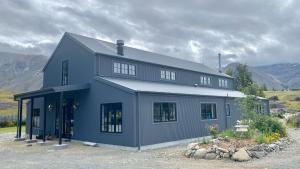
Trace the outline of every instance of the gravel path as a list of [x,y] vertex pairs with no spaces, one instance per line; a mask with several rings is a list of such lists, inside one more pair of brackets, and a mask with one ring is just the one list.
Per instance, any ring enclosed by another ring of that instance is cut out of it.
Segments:
[[241,169],[245,168],[250,169],[259,168],[285,168],[300,168],[300,130],[289,130],[290,135],[297,141],[281,152],[269,154],[266,158],[241,163],[221,160],[213,160],[209,161],[205,160],[186,159],[182,154],[185,147],[181,146],[161,149],[157,150],[150,150],[141,152],[125,151],[103,147],[95,147],[97,148],[83,146],[78,143],[69,143],[69,148],[62,150],[53,150],[52,144],[56,144],[56,142],[50,142],[45,146],[34,144],[30,147],[26,147],[25,142],[14,142],[10,141],[14,136],[16,134],[10,134],[0,135],[0,169],[23,168],[23,169],[40,168],[66,168],[70,169],[74,168],[95,168],[108,169],[112,168],[131,169],[150,169],[154,168],[171,169],[196,169],[203,168],[207,169],[222,168],[232,168]]

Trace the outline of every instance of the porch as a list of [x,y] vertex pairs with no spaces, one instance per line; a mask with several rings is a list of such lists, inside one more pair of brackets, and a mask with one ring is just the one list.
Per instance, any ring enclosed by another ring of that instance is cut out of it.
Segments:
[[[28,118],[26,126],[27,126],[28,137],[29,141],[32,141],[34,127],[38,124],[43,124],[38,126],[39,130],[42,136],[42,141],[46,143],[47,129],[47,117],[48,113],[52,112],[51,109],[54,109],[55,117],[55,134],[58,138],[58,145],[62,145],[62,139],[64,131],[67,129],[64,121],[66,118],[70,118],[66,111],[70,111],[74,103],[71,102],[65,97],[71,94],[75,94],[81,92],[86,92],[90,88],[90,84],[80,84],[78,85],[69,85],[61,86],[46,88],[38,90],[14,95],[14,100],[18,102],[18,115],[16,137],[17,139],[21,139],[22,123],[22,117],[23,111],[22,113],[23,108],[22,108],[24,100],[29,100],[28,104],[29,103],[27,111],[29,111],[27,118]],[[35,109],[35,101],[38,97],[43,99],[43,103],[39,110]],[[43,116],[38,118],[39,119],[34,118],[34,114],[39,114],[43,111]],[[55,105],[51,104],[50,99],[55,100]]]

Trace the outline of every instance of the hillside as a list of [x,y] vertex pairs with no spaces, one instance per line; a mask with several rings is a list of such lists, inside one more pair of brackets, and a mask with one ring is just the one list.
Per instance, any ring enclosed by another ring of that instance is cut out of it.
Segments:
[[13,98],[13,94],[12,93],[8,91],[4,91],[0,90],[0,116],[5,115],[5,116],[8,115],[16,115],[17,111],[17,102],[14,102]]
[[300,64],[296,63],[294,64],[290,63],[286,63],[284,64],[278,64],[270,65],[255,67],[256,70],[273,76],[280,81],[284,88],[300,88]]
[[266,92],[265,93],[266,97],[268,98],[272,96],[277,96],[279,101],[281,101],[285,107],[293,112],[297,112],[300,111],[300,101],[296,101],[296,97],[300,97],[300,91],[268,91]]
[[[254,82],[260,85],[266,84],[268,90],[273,90],[273,89],[277,90],[288,89],[300,88],[300,64],[297,64],[286,63],[282,64],[278,64],[262,66],[248,66],[249,71],[252,73],[252,77]],[[232,63],[228,65],[223,69],[225,70],[228,68],[235,70],[238,63]]]
[[8,90],[14,92],[21,92],[39,89],[42,84],[42,75],[41,71],[47,60],[46,56],[38,55],[28,55],[18,54],[14,53],[0,52],[0,90]]

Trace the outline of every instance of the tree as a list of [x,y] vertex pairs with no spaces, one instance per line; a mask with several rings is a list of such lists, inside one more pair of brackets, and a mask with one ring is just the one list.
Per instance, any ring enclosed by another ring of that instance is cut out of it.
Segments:
[[266,97],[265,96],[264,92],[263,87],[258,86],[258,85],[254,83],[252,84],[251,84],[248,86],[244,88],[243,88],[242,92],[243,92],[248,95],[258,96],[262,97]]
[[248,71],[248,68],[246,64],[238,64],[236,68],[236,72],[234,73],[235,79],[235,86],[237,90],[242,91],[247,87],[251,85],[252,83],[253,85],[252,76],[251,72]]
[[231,68],[227,68],[225,71],[225,75],[226,74],[230,76],[233,76],[233,70]]
[[262,87],[263,91],[267,91],[268,89],[265,83],[262,85]]

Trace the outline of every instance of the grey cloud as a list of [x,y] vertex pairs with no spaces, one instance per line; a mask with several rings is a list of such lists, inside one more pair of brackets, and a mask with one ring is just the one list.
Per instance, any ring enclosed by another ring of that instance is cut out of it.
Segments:
[[[285,1],[277,0],[269,1],[253,0],[249,1],[243,0],[234,0],[228,1],[210,0],[162,1],[158,0],[146,1],[137,0],[125,1],[114,0],[108,1],[73,1],[53,1],[47,0],[40,2],[36,0],[20,1],[15,0],[11,1],[5,0],[0,2],[0,27],[0,39],[8,39],[0,43],[0,50],[19,50],[23,52],[50,55],[63,32],[67,31],[90,36],[101,37],[114,41],[121,38],[132,45],[173,56],[205,63],[213,67],[217,66],[217,53],[222,52],[223,63],[226,64],[233,61],[238,61],[252,65],[270,64],[280,62],[300,62],[299,52],[300,36],[299,1]],[[34,44],[29,47],[19,46],[26,43]],[[45,39],[48,43],[39,43]],[[18,41],[17,45],[12,43]],[[196,45],[191,46],[192,42]]]

